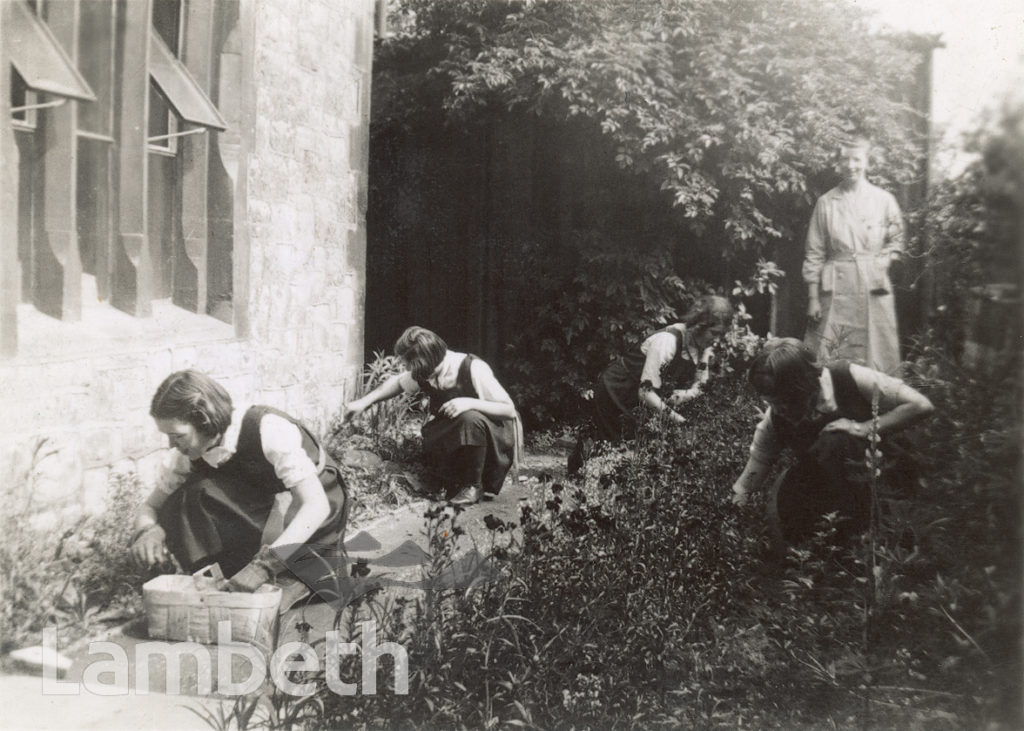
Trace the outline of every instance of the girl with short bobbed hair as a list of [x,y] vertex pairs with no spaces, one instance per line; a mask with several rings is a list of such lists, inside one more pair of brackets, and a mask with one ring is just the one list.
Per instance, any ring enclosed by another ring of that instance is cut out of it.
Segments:
[[750,384],[769,404],[756,429],[747,464],[733,487],[733,502],[745,505],[750,492],[759,489],[784,447],[794,451],[797,462],[779,477],[775,498],[780,535],[789,543],[797,543],[815,532],[822,517],[835,511],[843,519],[838,528],[841,539],[862,531],[868,524],[871,498],[866,473],[865,455],[872,426],[874,397],[878,399],[878,430],[882,439],[883,469],[888,480],[904,487],[915,480],[913,460],[903,446],[893,441],[892,436],[930,414],[934,408],[929,399],[897,378],[847,361],[837,361],[822,368],[809,348],[795,338],[772,339],[754,359],[748,372]]
[[[324,598],[335,598],[337,591],[323,581],[332,568],[316,550],[335,548],[343,538],[348,510],[347,492],[337,466],[310,431],[296,419],[267,405],[233,409],[232,399],[224,387],[209,376],[191,369],[170,374],[157,388],[149,412],[176,452],[156,487],[137,512],[131,550],[138,563],[148,566],[160,564],[169,553],[190,573],[216,562],[229,578],[227,589],[252,592],[264,583],[275,582],[284,585],[282,611],[314,590]],[[277,498],[279,493],[290,493],[291,501],[284,512]]]
[[817,393],[822,368],[811,351],[795,339],[778,339],[755,356],[748,370],[748,381],[757,393],[776,404],[776,412],[782,412],[801,414],[805,413],[804,407]]
[[448,351],[447,343],[436,334],[428,329],[417,326],[413,326],[406,329],[395,343],[394,350],[395,355],[406,364],[414,379],[425,380],[441,365]]
[[204,435],[209,437],[226,431],[231,422],[232,412],[232,402],[229,394],[219,383],[199,372],[192,370],[185,370],[173,374],[165,379],[158,388],[151,401],[150,416],[157,419],[175,419],[182,418]]
[[729,329],[734,313],[732,305],[724,296],[706,295],[699,298],[678,323],[671,324],[647,337],[638,349],[619,357],[602,373],[595,391],[596,423],[599,437],[611,441],[632,437],[637,427],[632,412],[639,405],[656,412],[665,412],[672,422],[685,423],[685,418],[674,408],[697,397],[710,376],[709,366],[713,343]]
[[514,403],[494,375],[489,365],[474,355],[449,350],[446,344],[436,333],[417,325],[405,330],[396,342],[394,351],[407,370],[391,377],[371,392],[344,405],[342,415],[343,422],[375,404],[403,393],[423,392],[429,396],[431,418],[422,426],[423,450],[444,480],[447,497],[455,504],[474,504],[484,497],[498,494],[521,444],[521,429]]

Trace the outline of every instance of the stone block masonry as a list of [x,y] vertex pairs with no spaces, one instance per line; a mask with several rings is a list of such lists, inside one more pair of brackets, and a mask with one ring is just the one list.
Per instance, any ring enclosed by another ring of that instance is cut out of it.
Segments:
[[111,473],[133,469],[146,484],[153,481],[167,445],[148,416],[149,400],[160,381],[175,369],[198,368],[223,382],[236,401],[265,403],[283,408],[322,431],[340,408],[343,395],[354,391],[362,370],[365,293],[365,203],[373,14],[374,0],[242,0],[242,32],[251,34],[248,81],[235,108],[222,110],[241,142],[234,239],[249,248],[235,259],[235,325],[180,309],[167,300],[155,300],[152,318],[135,318],[85,295],[81,322],[57,321],[24,304],[18,310],[20,341],[17,356],[0,361],[0,386],[6,418],[0,421],[0,468],[6,491],[15,491],[48,526],[72,515],[103,510]]

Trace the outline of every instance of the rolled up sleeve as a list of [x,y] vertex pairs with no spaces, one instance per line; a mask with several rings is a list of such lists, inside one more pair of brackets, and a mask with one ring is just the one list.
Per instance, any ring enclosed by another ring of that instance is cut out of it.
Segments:
[[410,371],[404,371],[399,378],[399,384],[403,391],[407,393],[414,393],[420,391],[420,384],[415,380]]
[[473,385],[480,399],[487,401],[514,405],[510,396],[494,375],[490,365],[476,357],[470,365],[470,374]]
[[146,500],[146,504],[155,509],[163,505],[167,498],[181,487],[191,471],[191,462],[185,455],[175,449],[170,449],[163,459],[154,489]]
[[670,363],[676,354],[676,338],[672,333],[662,332],[651,336],[642,344],[641,349],[646,357],[640,378],[640,388],[647,387],[657,390],[661,388],[662,384],[661,373],[664,367]]

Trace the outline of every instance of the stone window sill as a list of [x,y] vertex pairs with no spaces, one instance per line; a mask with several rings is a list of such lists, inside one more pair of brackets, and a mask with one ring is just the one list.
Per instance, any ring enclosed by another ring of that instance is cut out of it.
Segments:
[[136,317],[118,310],[97,297],[93,278],[85,274],[83,278],[81,320],[76,322],[62,321],[43,314],[26,302],[17,306],[18,338],[17,355],[13,358],[0,361],[0,365],[20,365],[56,360],[71,360],[87,356],[145,352],[174,346],[237,340],[234,327],[213,317],[189,312],[172,304],[170,299],[152,301],[152,316],[145,318]]

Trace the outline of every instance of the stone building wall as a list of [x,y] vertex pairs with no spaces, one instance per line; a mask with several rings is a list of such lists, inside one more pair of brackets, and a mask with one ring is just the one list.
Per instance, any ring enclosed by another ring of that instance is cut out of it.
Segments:
[[150,485],[168,450],[147,412],[156,385],[172,371],[191,366],[222,380],[236,401],[267,403],[299,416],[321,431],[338,410],[347,391],[355,386],[362,366],[368,125],[374,0],[306,0],[299,6],[291,0],[243,0],[233,45],[239,52],[239,93],[223,93],[217,103],[229,125],[220,145],[234,185],[233,323],[185,311],[166,300],[154,302],[152,317],[133,317],[99,300],[94,285],[84,284],[81,322],[68,322],[45,316],[26,303],[18,305],[18,350],[15,356],[0,360],[0,386],[4,418],[0,420],[0,477],[7,488],[32,485],[22,496],[42,525],[57,525],[82,512],[102,511],[112,471],[135,472]]

